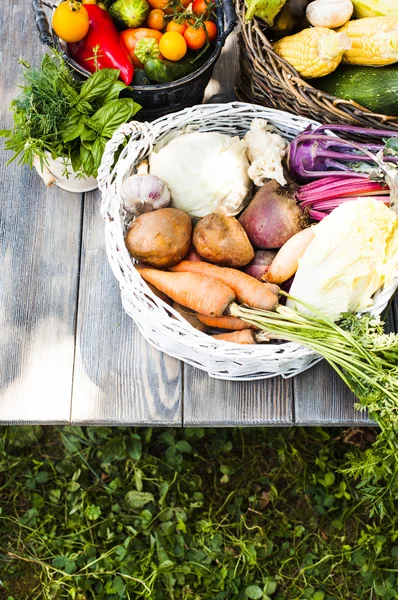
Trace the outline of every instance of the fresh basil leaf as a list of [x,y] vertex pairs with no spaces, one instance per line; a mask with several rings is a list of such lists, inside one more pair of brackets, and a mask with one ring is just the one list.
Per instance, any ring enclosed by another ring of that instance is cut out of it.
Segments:
[[131,98],[115,99],[101,108],[95,113],[91,119],[91,123],[98,124],[102,127],[101,131],[101,135],[105,137],[110,138],[116,129],[123,123],[127,122],[137,111],[136,104]]
[[78,172],[79,172],[82,166],[82,162],[80,156],[80,152],[70,152],[70,157],[73,170],[77,173]]
[[77,110],[71,109],[68,114],[63,127],[62,134],[62,139],[64,143],[71,141],[77,138],[83,134],[86,128],[86,126],[82,120],[81,115]]
[[87,176],[96,175],[93,156],[90,150],[89,150],[82,145],[80,148],[80,158],[84,172]]
[[120,71],[116,69],[102,69],[93,74],[86,80],[81,89],[80,93],[80,97],[82,100],[91,101],[107,93],[118,79],[120,74]]
[[105,96],[98,99],[99,106],[103,106],[113,100],[118,99],[121,92],[125,90],[131,90],[131,87],[126,85],[123,81],[117,80],[112,86]]
[[93,112],[93,108],[91,104],[87,101],[82,99],[79,99],[75,106],[76,109],[81,113],[85,114],[89,114]]
[[96,134],[101,134],[103,127],[99,122],[95,121],[92,117],[88,117],[87,115],[83,115],[82,118],[83,121],[87,127],[96,132],[98,133]]
[[100,166],[105,147],[107,141],[106,139],[102,137],[98,137],[95,141],[92,147],[92,153],[94,161],[94,166],[97,171],[99,167]]
[[80,137],[82,143],[83,142],[93,142],[98,136],[98,132],[92,129],[86,128]]
[[95,142],[91,141],[83,141],[81,142],[84,147],[91,152],[92,151],[93,143]]

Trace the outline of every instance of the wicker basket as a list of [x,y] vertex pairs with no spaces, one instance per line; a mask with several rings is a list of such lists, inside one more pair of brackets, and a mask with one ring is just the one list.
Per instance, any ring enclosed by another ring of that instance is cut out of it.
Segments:
[[235,91],[239,100],[287,111],[326,123],[342,123],[398,131],[398,117],[383,115],[374,113],[352,101],[337,98],[315,88],[307,81],[303,80],[295,69],[273,51],[272,46],[266,35],[266,26],[262,20],[254,18],[250,22],[245,21],[246,8],[243,0],[236,0],[236,11],[240,21],[241,31],[239,39],[240,51],[240,56],[239,60],[240,68]]
[[[221,133],[243,136],[250,127],[250,123],[255,117],[263,118],[278,128],[285,138],[291,139],[311,123],[306,119],[282,112],[253,105],[237,103],[195,106],[159,119],[150,124],[135,122],[122,125],[106,146],[98,178],[103,197],[101,211],[106,223],[106,249],[111,266],[120,286],[123,305],[127,313],[133,318],[144,337],[156,348],[205,371],[212,377],[234,380],[251,380],[271,377],[279,374],[285,377],[293,376],[310,367],[320,360],[319,355],[295,343],[280,343],[246,346],[215,340],[195,329],[175,311],[153,294],[136,269],[124,243],[124,236],[126,229],[126,215],[122,207],[119,192],[122,181],[135,172],[135,167],[152,151],[153,145],[170,132],[190,126],[201,131],[217,131]],[[398,284],[398,277],[392,286],[377,295],[372,312],[380,314],[387,304]],[[123,149],[115,165],[115,155],[127,138],[128,142]]]

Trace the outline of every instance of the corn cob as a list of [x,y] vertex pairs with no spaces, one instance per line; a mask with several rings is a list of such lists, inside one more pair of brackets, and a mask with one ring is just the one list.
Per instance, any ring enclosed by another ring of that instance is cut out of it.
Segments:
[[275,43],[273,47],[275,52],[289,63],[305,78],[313,78],[327,75],[336,69],[342,59],[343,53],[351,47],[351,42],[347,35],[338,33],[327,28],[321,27],[314,27],[305,29],[294,35],[285,37]]
[[352,43],[351,49],[344,54],[343,58],[343,62],[347,64],[367,66],[384,66],[398,62],[398,18],[390,17],[371,17],[350,21],[343,26],[338,31],[347,35],[351,39]]

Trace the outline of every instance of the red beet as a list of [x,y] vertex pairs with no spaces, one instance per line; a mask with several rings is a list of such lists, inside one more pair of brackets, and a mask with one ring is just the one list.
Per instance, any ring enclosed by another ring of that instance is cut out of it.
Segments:
[[277,253],[277,250],[259,250],[255,252],[255,256],[253,260],[243,269],[246,273],[252,276],[261,281],[264,274],[268,271],[269,267]]
[[307,225],[307,219],[293,197],[295,186],[282,187],[274,179],[264,185],[255,195],[253,199],[240,216],[239,221],[248,235],[250,241],[255,248],[264,249],[280,248],[287,240]]

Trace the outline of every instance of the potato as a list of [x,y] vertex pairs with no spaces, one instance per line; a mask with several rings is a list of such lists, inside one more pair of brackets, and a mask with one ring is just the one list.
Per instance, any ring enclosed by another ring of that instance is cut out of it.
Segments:
[[243,228],[235,217],[227,216],[222,214],[212,213],[199,220],[194,229],[193,240],[193,244],[198,254],[207,261],[219,265],[233,267],[239,267],[244,266],[250,262],[254,257],[254,250]]
[[136,218],[126,233],[125,240],[126,246],[130,253],[135,259],[143,261],[155,267],[167,267],[177,264],[188,254],[191,248],[192,236],[192,225],[190,217],[182,211],[172,208],[164,208],[151,212],[145,213]]

